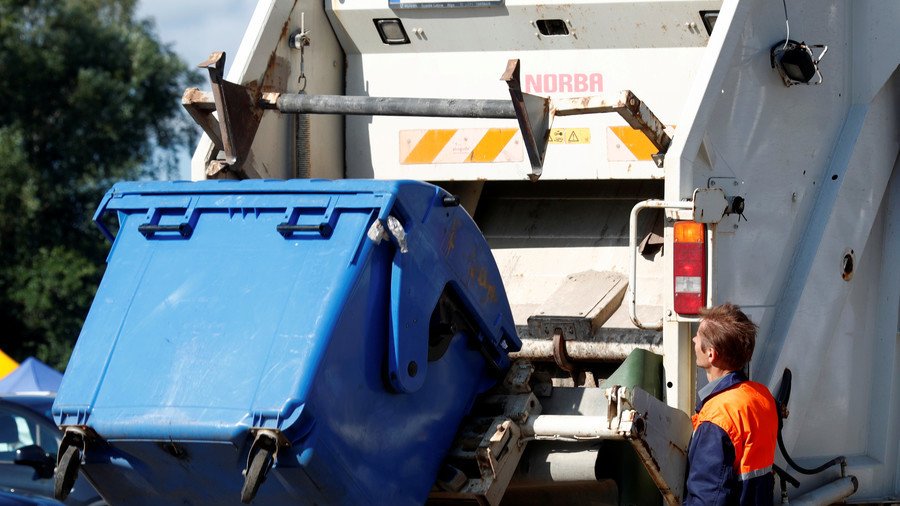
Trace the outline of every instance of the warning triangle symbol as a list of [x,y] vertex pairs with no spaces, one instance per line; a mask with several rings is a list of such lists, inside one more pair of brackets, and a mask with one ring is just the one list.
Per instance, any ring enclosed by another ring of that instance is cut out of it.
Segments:
[[572,131],[569,136],[567,142],[570,143],[578,143],[579,139],[575,132],[576,131]]

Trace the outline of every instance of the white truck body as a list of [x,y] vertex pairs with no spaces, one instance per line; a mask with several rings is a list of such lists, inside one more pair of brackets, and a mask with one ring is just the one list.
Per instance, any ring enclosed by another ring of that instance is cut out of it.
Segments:
[[[567,289],[576,273],[605,271],[630,276],[629,232],[641,238],[657,225],[664,240],[662,251],[638,256],[633,292],[639,321],[661,322],[661,331],[640,329],[628,318],[628,299],[591,337],[572,340],[603,349],[587,357],[620,360],[635,345],[663,354],[667,405],[691,414],[697,389],[705,380],[694,365],[691,342],[697,319],[673,312],[672,221],[695,217],[690,209],[643,212],[637,231],[629,231],[629,212],[637,202],[653,199],[672,204],[691,199],[696,189],[721,189],[727,197],[745,198],[745,220],[733,213],[708,226],[707,302],[738,304],[761,326],[749,375],[775,392],[785,368],[793,370],[793,392],[784,431],[785,447],[798,462],[810,467],[837,455],[847,456],[845,474],[859,481],[851,502],[900,501],[900,243],[900,4],[887,0],[787,1],[791,35],[787,36],[783,3],[769,0],[714,1],[510,0],[475,1],[341,0],[259,1],[227,79],[263,92],[392,97],[507,99],[510,92],[499,78],[508,59],[521,59],[523,91],[556,99],[632,90],[667,127],[673,140],[660,167],[650,158],[654,146],[616,114],[561,116],[553,122],[540,180],[529,182],[532,168],[515,121],[508,119],[309,115],[298,121],[309,140],[296,142],[294,117],[269,110],[264,113],[240,177],[417,179],[433,182],[459,195],[493,248],[523,341],[538,349],[548,336],[535,335],[527,320],[549,304],[576,306],[592,293]],[[822,84],[786,86],[770,64],[770,48],[786,38],[829,46],[820,64]],[[219,151],[205,136],[192,159],[192,179],[239,177],[228,171],[210,173]],[[392,45],[381,41],[374,19],[400,19],[410,43]],[[803,478],[791,498],[827,485],[842,475],[839,468]],[[303,32],[310,43],[301,50],[289,46],[291,36]],[[719,11],[714,30],[708,33],[701,13]],[[570,293],[569,300],[549,300],[553,293]]]

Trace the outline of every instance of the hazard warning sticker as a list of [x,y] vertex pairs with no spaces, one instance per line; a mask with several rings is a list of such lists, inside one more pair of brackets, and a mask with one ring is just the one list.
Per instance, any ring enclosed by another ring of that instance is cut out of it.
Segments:
[[591,142],[590,128],[555,128],[550,130],[549,141],[550,144],[590,144]]
[[520,162],[524,160],[522,137],[517,128],[482,128],[478,129],[452,129],[400,130],[399,141],[400,165],[419,164],[466,163],[499,163]]
[[[607,157],[609,161],[648,161],[652,160],[652,155],[659,151],[644,133],[629,126],[612,126],[607,128]],[[666,128],[674,130],[675,125],[671,125]]]

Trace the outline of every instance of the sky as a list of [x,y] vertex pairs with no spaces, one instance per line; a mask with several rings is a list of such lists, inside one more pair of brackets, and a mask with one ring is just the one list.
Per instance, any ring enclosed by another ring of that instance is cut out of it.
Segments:
[[157,34],[164,43],[171,43],[174,50],[190,65],[196,65],[202,62],[214,51],[223,50],[227,51],[226,67],[232,61],[256,4],[256,0],[139,0],[137,14],[138,18],[152,18],[156,21]]
[[[137,18],[154,18],[156,26],[156,32],[162,42],[170,45],[188,65],[195,66],[204,61],[214,51],[226,50],[226,76],[239,46],[256,4],[256,0],[139,0],[137,14]],[[193,148],[190,153],[183,153],[179,158],[180,179],[189,179],[190,171],[190,158],[193,153]],[[202,89],[209,89],[209,84],[199,86]]]

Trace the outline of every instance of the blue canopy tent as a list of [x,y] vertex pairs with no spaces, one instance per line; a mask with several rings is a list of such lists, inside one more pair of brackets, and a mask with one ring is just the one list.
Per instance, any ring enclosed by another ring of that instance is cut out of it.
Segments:
[[0,381],[0,394],[31,392],[54,392],[58,391],[63,375],[54,369],[32,357],[25,360],[13,371]]

